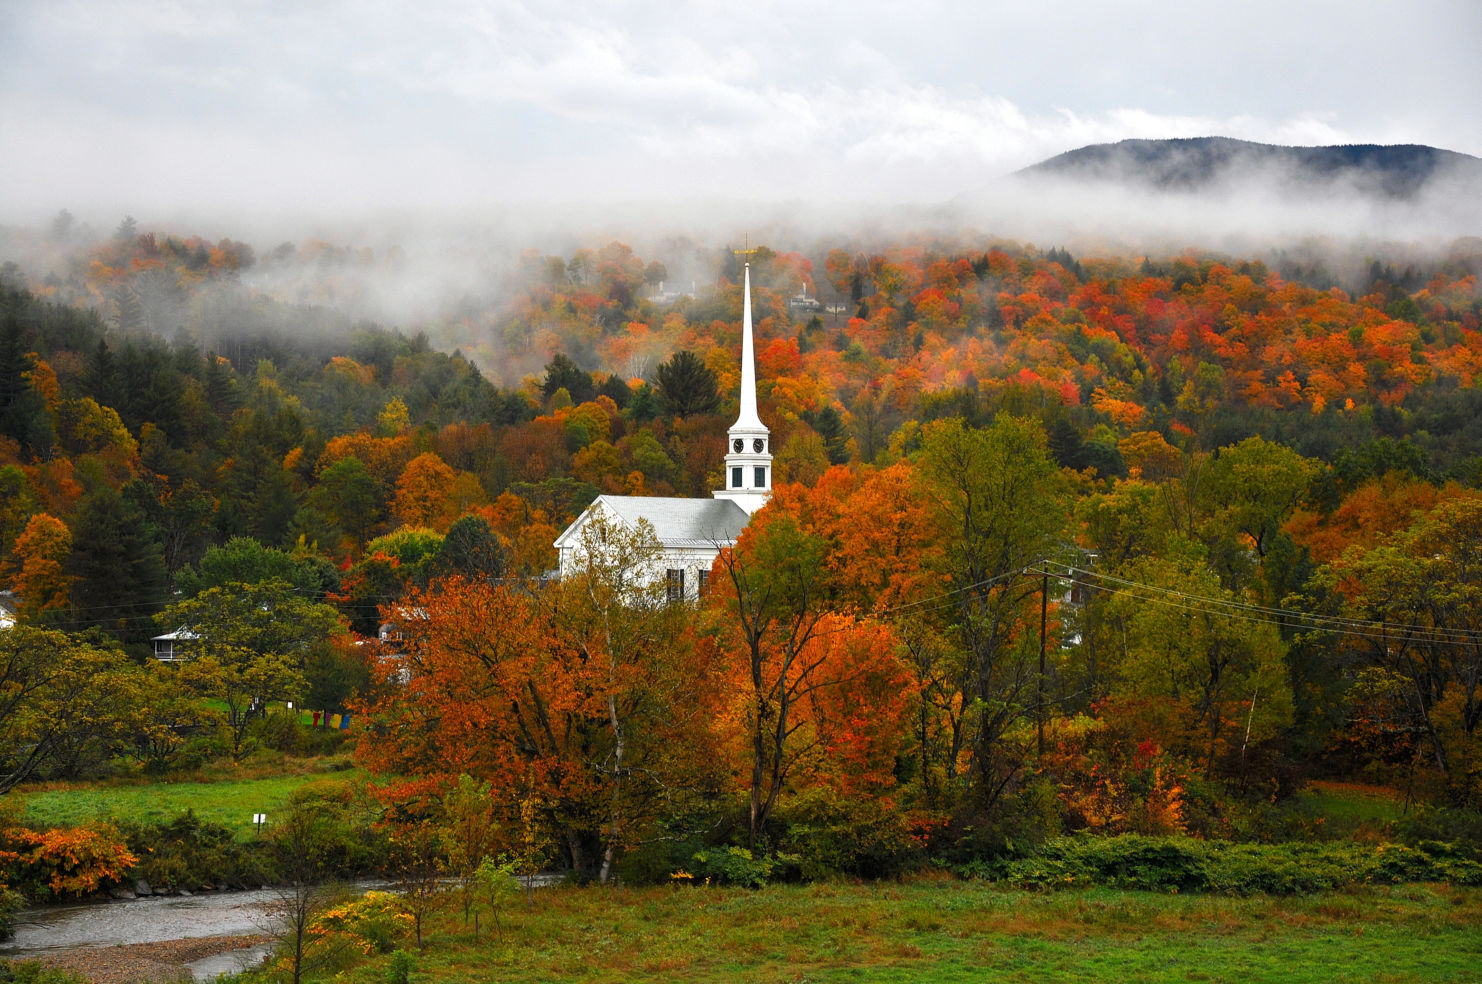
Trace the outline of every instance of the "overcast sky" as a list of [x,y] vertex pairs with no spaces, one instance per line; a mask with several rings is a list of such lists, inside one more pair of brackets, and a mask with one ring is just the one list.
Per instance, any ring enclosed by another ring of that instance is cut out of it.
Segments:
[[744,3],[602,2],[279,0],[0,0],[0,221],[37,221],[63,208],[139,213],[234,207],[354,209],[369,205],[454,208],[504,202],[679,201],[699,196],[808,201],[936,202],[1066,149],[1130,137],[1225,135],[1279,143],[1423,143],[1482,156],[1482,3],[1477,0],[1247,0],[1243,2],[1015,0],[1011,3],[874,0],[752,0]]

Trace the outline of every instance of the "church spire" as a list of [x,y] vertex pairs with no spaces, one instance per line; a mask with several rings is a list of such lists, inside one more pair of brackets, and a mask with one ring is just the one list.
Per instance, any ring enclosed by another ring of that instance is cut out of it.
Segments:
[[770,496],[772,458],[769,447],[770,431],[760,420],[757,409],[755,362],[749,272],[749,262],[745,267],[743,302],[741,381],[738,418],[728,432],[728,452],[726,456],[726,488],[715,492],[715,498],[733,500],[750,514],[763,506]]
[[749,262],[744,269],[743,320],[740,397],[738,418],[733,428],[764,428],[759,418],[757,410],[755,364],[749,272]]

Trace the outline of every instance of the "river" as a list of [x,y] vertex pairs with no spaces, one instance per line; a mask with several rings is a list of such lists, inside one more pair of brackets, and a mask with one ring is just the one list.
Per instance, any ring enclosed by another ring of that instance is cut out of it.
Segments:
[[[13,937],[0,943],[0,958],[23,959],[64,950],[211,937],[249,935],[272,935],[275,929],[272,910],[282,897],[276,889],[161,896],[36,908],[17,913]],[[254,965],[266,956],[271,946],[266,944],[210,957],[188,965],[196,980],[205,980]],[[532,885],[540,889],[560,882],[562,875],[547,873],[533,876]],[[384,881],[361,881],[353,886],[360,891],[389,887]]]
[[[61,950],[208,937],[272,933],[274,927],[271,909],[281,896],[274,890],[201,893],[189,896],[164,896],[30,909],[17,914],[13,936],[0,944],[0,958],[23,959]],[[208,980],[222,973],[237,971],[261,961],[268,951],[268,944],[197,961],[189,966],[196,980]]]

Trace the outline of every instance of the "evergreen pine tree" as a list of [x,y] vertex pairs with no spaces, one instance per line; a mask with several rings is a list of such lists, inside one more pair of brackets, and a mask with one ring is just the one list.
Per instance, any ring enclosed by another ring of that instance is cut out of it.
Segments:
[[100,626],[126,644],[144,643],[156,632],[152,617],[165,601],[166,578],[160,545],[151,537],[151,527],[141,509],[105,485],[82,499],[72,523],[73,546],[67,573],[77,578],[72,591],[74,619],[78,627]]

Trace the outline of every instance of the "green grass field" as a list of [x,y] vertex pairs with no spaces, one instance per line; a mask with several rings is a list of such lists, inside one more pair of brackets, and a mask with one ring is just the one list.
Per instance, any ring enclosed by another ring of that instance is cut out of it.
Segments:
[[1347,783],[1316,781],[1297,794],[1297,802],[1318,814],[1352,822],[1387,822],[1400,819],[1404,814],[1405,805],[1403,796],[1396,791],[1380,787]]
[[100,820],[129,820],[143,822],[169,820],[191,808],[202,819],[230,827],[241,840],[253,835],[252,814],[267,813],[271,819],[294,792],[311,785],[323,789],[338,788],[352,782],[364,781],[365,775],[357,769],[331,772],[312,772],[238,779],[224,777],[210,781],[155,782],[144,784],[76,784],[21,793],[23,800],[22,815],[28,821],[49,826],[72,826]]
[[[504,941],[476,944],[455,913],[442,917],[425,950],[416,955],[412,980],[443,982],[803,982],[1241,982],[1482,982],[1482,892],[1427,885],[1367,889],[1302,898],[1184,896],[1094,889],[1033,893],[974,882],[926,879],[903,884],[778,886],[758,891],[696,887],[617,890],[564,888],[538,891],[529,910],[521,900],[504,918]],[[386,981],[388,957],[381,956],[347,970],[339,980],[367,983]]]

